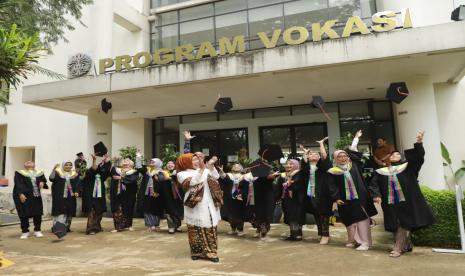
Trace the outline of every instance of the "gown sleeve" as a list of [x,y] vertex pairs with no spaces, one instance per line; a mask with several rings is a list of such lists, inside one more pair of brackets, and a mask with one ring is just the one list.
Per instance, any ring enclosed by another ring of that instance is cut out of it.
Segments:
[[39,183],[42,182],[43,184],[43,189],[49,189],[49,187],[47,183],[47,178],[46,180],[45,174],[42,174],[42,175],[37,178],[39,179],[37,179]]
[[408,162],[408,168],[413,172],[416,177],[418,177],[421,168],[424,162],[425,151],[423,145],[423,143],[415,143],[413,149],[405,150],[405,155]]
[[372,198],[379,197],[381,197],[380,189],[379,187],[382,180],[382,177],[376,172],[374,172],[373,177],[369,182],[368,185],[368,190]]
[[334,202],[340,199],[339,194],[339,188],[337,184],[336,177],[332,175],[330,175],[328,179],[328,184],[331,198],[333,201]]
[[17,172],[15,172],[14,183],[13,194],[15,197],[19,197],[20,194],[25,194],[27,191],[26,187],[25,189],[24,177],[20,174]]
[[184,147],[184,154],[192,152],[191,151],[191,149],[190,140],[185,140]]

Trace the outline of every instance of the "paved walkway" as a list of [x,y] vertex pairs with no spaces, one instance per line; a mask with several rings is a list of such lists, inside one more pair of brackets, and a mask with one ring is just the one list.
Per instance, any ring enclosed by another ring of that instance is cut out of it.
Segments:
[[73,221],[73,232],[66,237],[64,241],[57,241],[50,233],[51,221],[44,222],[45,237],[41,239],[31,237],[27,240],[19,240],[19,226],[0,227],[0,246],[5,258],[14,261],[15,265],[0,270],[0,275],[130,275],[237,275],[369,275],[465,275],[465,256],[448,254],[444,255],[433,253],[430,248],[415,248],[414,252],[397,259],[392,259],[387,256],[390,245],[390,235],[384,232],[382,226],[376,226],[373,234],[376,244],[372,250],[365,252],[359,252],[343,247],[346,235],[344,227],[331,227],[331,233],[333,237],[330,246],[320,246],[316,237],[316,231],[312,226],[304,229],[305,240],[301,242],[290,242],[282,240],[288,231],[284,225],[273,225],[270,237],[264,242],[255,240],[252,236],[254,232],[252,228],[248,227],[246,236],[241,238],[226,235],[227,225],[223,223],[220,228],[219,243],[220,263],[216,264],[205,261],[190,261],[189,250],[186,233],[179,233],[175,235],[169,235],[164,224],[161,233],[151,233],[144,231],[143,220],[135,220],[135,232],[109,233],[112,228],[112,219],[103,219],[106,232],[93,236],[83,235],[86,223],[85,219],[80,218]]

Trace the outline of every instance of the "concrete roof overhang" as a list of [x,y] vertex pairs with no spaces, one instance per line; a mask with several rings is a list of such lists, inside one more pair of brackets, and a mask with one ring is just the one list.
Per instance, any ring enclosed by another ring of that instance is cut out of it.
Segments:
[[[98,108],[101,99],[105,97],[113,103],[113,118],[118,119],[140,117],[151,118],[162,116],[211,112],[218,95],[233,97],[235,109],[242,109],[308,103],[312,95],[321,95],[328,101],[374,98],[383,98],[389,83],[396,82],[419,76],[428,77],[432,83],[459,82],[465,73],[465,21],[375,34],[354,36],[345,39],[327,40],[315,43],[311,42],[296,46],[285,46],[273,49],[259,50],[234,55],[153,67],[137,70],[99,75],[27,86],[23,90],[23,102],[40,106],[86,115],[89,109]],[[276,98],[284,95],[283,99]]]

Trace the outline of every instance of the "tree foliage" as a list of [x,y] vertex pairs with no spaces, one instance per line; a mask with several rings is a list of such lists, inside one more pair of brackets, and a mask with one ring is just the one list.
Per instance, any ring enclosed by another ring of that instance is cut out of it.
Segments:
[[82,16],[82,8],[86,5],[91,4],[94,0],[0,0],[0,28],[6,29],[10,29],[13,24],[17,25],[18,29],[20,29],[28,35],[32,36],[37,33],[41,33],[40,40],[45,49],[50,50],[52,45],[61,40],[68,41],[64,35],[67,30],[74,30],[72,21],[77,20],[82,24],[80,20]]

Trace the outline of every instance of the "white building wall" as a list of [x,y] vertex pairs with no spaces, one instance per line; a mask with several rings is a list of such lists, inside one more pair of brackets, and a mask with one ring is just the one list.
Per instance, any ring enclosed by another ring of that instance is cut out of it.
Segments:
[[[464,142],[465,138],[465,107],[465,79],[457,84],[439,84],[435,85],[435,96],[437,108],[439,131],[441,140],[449,150],[453,164],[454,170],[456,170],[461,167],[465,167],[463,160],[465,160],[465,146]],[[450,186],[454,184],[450,170],[446,168],[445,173],[449,179],[448,183]],[[461,178],[460,184],[465,184],[465,178]]]

